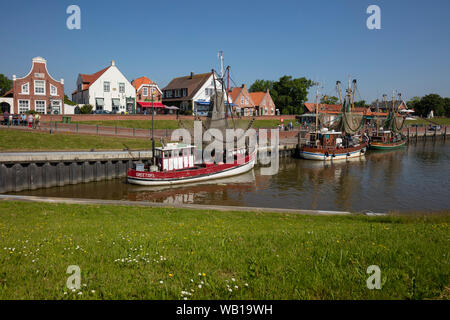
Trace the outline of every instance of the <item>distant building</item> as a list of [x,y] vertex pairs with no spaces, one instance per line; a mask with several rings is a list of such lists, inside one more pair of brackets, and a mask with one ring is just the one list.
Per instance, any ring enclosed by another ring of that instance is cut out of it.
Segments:
[[229,91],[229,94],[234,105],[233,110],[236,115],[241,116],[252,116],[256,114],[256,106],[245,84],[240,87],[236,87]]
[[144,76],[131,81],[131,83],[136,91],[136,113],[143,113],[150,106],[153,98],[153,108],[161,108],[165,106],[162,103],[162,92],[156,83]]
[[116,66],[114,59],[109,66],[93,74],[79,74],[77,81],[77,88],[72,94],[72,101],[78,104],[89,104],[93,106],[93,110],[104,111],[108,111],[114,113],[123,113],[121,112],[135,113],[136,90]]
[[[392,100],[390,101],[382,101],[376,100],[370,107],[371,111],[375,112],[376,111],[383,112],[387,112],[392,106],[393,105]],[[404,100],[395,100],[394,103],[395,109],[399,111],[402,110],[406,110],[407,106]]]
[[[163,89],[163,96],[162,101],[165,106],[174,106],[179,107],[182,111],[201,116],[206,115],[210,105],[210,97],[215,93],[214,89],[222,90],[221,84],[217,79],[215,82],[212,73],[195,74],[191,72],[190,75],[172,79],[170,83]],[[226,100],[226,95],[224,95],[224,99]]]
[[13,79],[12,89],[6,93],[1,101],[2,111],[5,110],[11,113],[20,113],[32,110],[44,114],[64,114],[64,79],[56,80],[48,73],[47,66],[47,61],[41,57],[36,57],[32,59],[32,65],[31,69],[27,75],[21,78],[17,78],[14,74]]
[[269,89],[268,88],[266,92],[250,92],[250,95],[252,99],[255,106],[255,114],[259,116],[274,115],[275,115],[275,112],[276,108],[269,91]]

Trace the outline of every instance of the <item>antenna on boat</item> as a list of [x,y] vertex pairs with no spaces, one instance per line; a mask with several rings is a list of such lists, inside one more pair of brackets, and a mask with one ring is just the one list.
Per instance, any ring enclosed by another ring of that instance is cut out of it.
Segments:
[[356,85],[357,81],[355,78],[352,83],[353,83],[352,94],[352,112],[354,108],[355,99]]
[[339,97],[339,101],[342,106],[343,101],[342,103],[341,83],[340,81],[339,81],[337,81],[336,84]]
[[318,125],[319,107],[319,87],[320,83],[318,82],[316,82],[316,112],[315,131],[316,141],[318,137]]
[[220,65],[220,78],[223,78],[224,77],[223,60],[223,51],[218,51],[218,57]]

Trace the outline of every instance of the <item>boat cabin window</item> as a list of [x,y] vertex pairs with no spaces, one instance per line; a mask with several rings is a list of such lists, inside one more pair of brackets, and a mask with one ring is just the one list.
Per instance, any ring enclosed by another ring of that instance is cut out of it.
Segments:
[[166,150],[162,149],[156,150],[155,155],[157,158],[157,162],[160,167],[160,171],[167,171],[180,170],[188,168],[191,168],[195,166],[194,157],[194,151],[193,153],[194,146],[187,146],[185,145],[180,147],[176,146],[166,148]]

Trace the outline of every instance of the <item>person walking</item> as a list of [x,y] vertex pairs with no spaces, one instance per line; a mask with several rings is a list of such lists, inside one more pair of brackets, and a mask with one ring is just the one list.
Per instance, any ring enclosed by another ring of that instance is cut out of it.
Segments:
[[26,124],[26,117],[24,113],[22,112],[20,115],[20,121],[22,126],[25,126]]
[[9,113],[5,110],[3,114],[3,119],[4,117],[3,121],[4,125],[8,125],[9,123]]
[[33,121],[34,119],[33,114],[30,113],[27,118],[28,123],[28,127],[31,128],[33,127]]
[[19,118],[19,114],[15,113],[14,112],[13,119],[13,125],[18,126],[20,123]]
[[38,113],[36,113],[34,120],[34,129],[38,129],[36,128],[40,127],[40,123],[41,115]]

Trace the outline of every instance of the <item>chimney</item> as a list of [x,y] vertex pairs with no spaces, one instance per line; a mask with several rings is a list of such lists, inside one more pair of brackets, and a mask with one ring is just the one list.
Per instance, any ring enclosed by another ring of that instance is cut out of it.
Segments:
[[17,80],[16,79],[16,75],[13,75],[12,78],[13,81]]
[[193,79],[194,73],[195,72],[191,72],[190,75],[190,79]]
[[115,66],[115,60],[112,60],[111,62],[111,66]]
[[61,85],[62,84],[64,84],[64,79],[62,77],[60,80]]
[[242,84],[241,88],[246,89],[246,84]]

